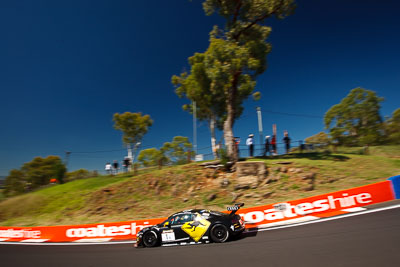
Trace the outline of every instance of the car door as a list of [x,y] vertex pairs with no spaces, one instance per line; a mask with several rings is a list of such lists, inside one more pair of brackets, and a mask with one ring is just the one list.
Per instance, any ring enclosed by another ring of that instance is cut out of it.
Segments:
[[189,213],[181,213],[173,216],[169,219],[167,227],[163,227],[161,234],[162,242],[165,243],[177,243],[182,242],[189,241],[190,237],[186,232],[182,230],[182,228],[183,224],[192,220],[193,220],[193,215]]
[[183,225],[187,222],[188,222],[192,221],[194,217],[193,214],[189,213],[181,213],[178,218],[176,218],[172,225],[172,229],[174,230],[176,239],[179,242],[189,241],[190,237],[182,228]]

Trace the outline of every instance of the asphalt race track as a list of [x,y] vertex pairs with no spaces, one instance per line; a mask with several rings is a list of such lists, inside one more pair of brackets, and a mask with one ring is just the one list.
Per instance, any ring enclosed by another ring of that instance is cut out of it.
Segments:
[[193,266],[338,266],[400,266],[400,208],[323,222],[275,230],[259,232],[245,238],[227,243],[137,249],[131,244],[49,246],[45,245],[12,245],[0,244],[0,266],[54,266],[58,267],[99,266],[172,266],[176,267]]

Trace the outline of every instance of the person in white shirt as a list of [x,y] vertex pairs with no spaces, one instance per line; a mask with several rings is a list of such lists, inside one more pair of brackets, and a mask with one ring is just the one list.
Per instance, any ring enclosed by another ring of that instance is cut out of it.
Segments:
[[254,148],[253,139],[254,135],[252,134],[250,134],[246,141],[246,144],[249,148],[249,153],[250,157],[253,157]]
[[112,166],[108,161],[105,166],[105,170],[108,175],[110,175],[111,174]]

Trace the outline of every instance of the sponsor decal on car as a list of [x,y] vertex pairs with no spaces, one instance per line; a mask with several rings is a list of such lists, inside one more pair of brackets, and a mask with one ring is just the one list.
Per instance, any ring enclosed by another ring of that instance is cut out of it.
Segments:
[[200,240],[206,232],[209,227],[211,223],[207,220],[203,218],[197,212],[195,219],[182,225],[181,229],[184,231],[196,242]]

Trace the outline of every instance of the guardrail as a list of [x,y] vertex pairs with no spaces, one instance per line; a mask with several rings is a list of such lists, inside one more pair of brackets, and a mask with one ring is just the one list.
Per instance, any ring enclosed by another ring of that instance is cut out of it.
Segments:
[[[245,221],[247,228],[259,228],[270,227],[278,225],[295,223],[343,214],[359,210],[363,206],[384,202],[396,199],[400,199],[400,176],[394,176],[385,181],[349,189],[287,202],[240,209],[239,213]],[[166,218],[156,218],[158,219],[139,220],[120,222],[62,226],[28,227],[0,227],[0,241],[15,242],[91,242],[119,240],[135,240],[137,232],[147,226],[157,224],[163,221]]]

